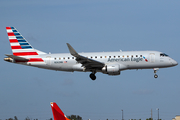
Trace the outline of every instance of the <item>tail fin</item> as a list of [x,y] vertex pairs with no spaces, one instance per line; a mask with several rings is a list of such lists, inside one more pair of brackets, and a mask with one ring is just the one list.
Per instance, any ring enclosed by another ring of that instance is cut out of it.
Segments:
[[53,114],[54,120],[71,120],[67,118],[58,106],[55,102],[51,102],[51,104],[50,102]]
[[9,39],[11,47],[13,54],[13,55],[18,56],[26,56],[33,55],[46,54],[46,53],[39,51],[33,48],[28,42],[18,31],[15,27],[6,27],[7,32]]

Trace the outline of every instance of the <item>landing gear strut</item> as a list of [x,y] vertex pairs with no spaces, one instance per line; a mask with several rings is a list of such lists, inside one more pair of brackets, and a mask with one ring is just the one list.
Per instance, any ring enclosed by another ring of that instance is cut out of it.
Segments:
[[97,79],[96,78],[95,73],[92,73],[88,76],[93,80]]
[[156,73],[158,69],[159,71],[159,68],[155,68],[153,69],[154,71],[154,78],[158,78],[158,75]]

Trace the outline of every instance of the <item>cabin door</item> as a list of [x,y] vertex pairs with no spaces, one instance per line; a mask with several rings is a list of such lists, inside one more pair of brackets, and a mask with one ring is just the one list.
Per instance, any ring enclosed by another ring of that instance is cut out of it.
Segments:
[[150,53],[150,62],[153,63],[155,62],[155,54],[154,53]]

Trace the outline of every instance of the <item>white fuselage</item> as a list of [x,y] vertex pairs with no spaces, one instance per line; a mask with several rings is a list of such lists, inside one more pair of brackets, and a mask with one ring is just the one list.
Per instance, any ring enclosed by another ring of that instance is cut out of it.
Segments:
[[120,75],[121,70],[134,69],[154,69],[155,76],[153,77],[157,78],[156,71],[160,68],[171,67],[177,65],[178,63],[167,55],[163,53],[156,51],[136,51],[104,52],[82,53],[77,53],[72,46],[68,43],[67,44],[70,53],[58,54],[48,54],[38,50],[34,49],[29,43],[20,33],[15,27],[6,27],[7,32],[13,55],[6,54],[7,57],[3,60],[10,62],[26,65],[42,68],[60,71],[67,71],[71,72],[76,71],[92,72],[90,75],[90,79],[94,80],[96,79],[96,75],[95,77],[96,72],[101,72],[105,74],[112,75]]
[[[120,65],[120,72],[121,70],[134,69],[145,69],[162,68],[169,67],[177,65],[177,62],[168,56],[160,56],[161,52],[155,51],[127,51],[125,52],[102,52],[84,53],[80,53],[80,55],[87,57],[94,60],[99,61],[105,64],[106,65],[112,65],[116,64]],[[76,58],[69,53],[64,53],[62,54],[48,54],[38,55],[45,61],[43,62],[29,62],[23,63],[25,62],[19,62],[20,64],[24,64],[32,66],[37,67],[54,70],[63,71],[71,71],[69,72],[78,71],[90,71],[92,70],[87,70],[83,67],[81,63],[79,63],[75,60]],[[102,72],[101,70],[97,70],[96,72]],[[32,58],[35,56],[31,56]]]

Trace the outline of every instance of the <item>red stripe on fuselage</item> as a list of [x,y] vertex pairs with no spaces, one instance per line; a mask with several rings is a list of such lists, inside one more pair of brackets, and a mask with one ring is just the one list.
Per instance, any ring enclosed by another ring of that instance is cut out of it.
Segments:
[[21,46],[11,46],[12,49],[22,49]]
[[10,36],[15,36],[13,32],[11,33],[7,33],[9,37]]
[[16,62],[44,62],[42,58],[29,58],[29,60],[27,61],[20,61],[16,60]]
[[23,56],[34,55],[38,55],[37,52],[15,52],[17,53],[13,53],[13,55],[18,56]]
[[9,39],[10,43],[18,42],[18,40],[16,39],[10,39],[10,41]]
[[44,62],[42,58],[29,58],[31,59],[27,62]]

